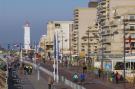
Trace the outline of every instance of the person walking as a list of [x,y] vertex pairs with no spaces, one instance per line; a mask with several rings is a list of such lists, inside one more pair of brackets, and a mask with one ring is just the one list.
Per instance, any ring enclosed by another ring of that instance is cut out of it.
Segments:
[[101,72],[102,72],[100,68],[98,70],[98,75],[99,79],[101,76]]
[[118,84],[119,80],[119,74],[116,70],[115,76],[116,84]]
[[115,75],[113,71],[111,74],[111,82],[114,83],[115,77]]
[[86,67],[85,63],[83,63],[83,73],[86,73],[87,71],[87,65]]
[[49,75],[48,84],[48,89],[51,89],[53,84],[53,80]]

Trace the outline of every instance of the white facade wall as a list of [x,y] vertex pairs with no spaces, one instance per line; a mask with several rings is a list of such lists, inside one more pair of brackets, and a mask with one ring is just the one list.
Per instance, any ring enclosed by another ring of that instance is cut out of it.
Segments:
[[50,43],[54,41],[54,34],[56,30],[58,33],[59,47],[60,53],[62,53],[62,46],[63,48],[63,54],[68,54],[69,53],[70,45],[70,35],[69,37],[70,33],[69,34],[70,30],[73,30],[71,29],[70,28],[71,24],[73,24],[73,21],[50,21],[49,23],[48,21],[47,30],[47,37],[48,43]]

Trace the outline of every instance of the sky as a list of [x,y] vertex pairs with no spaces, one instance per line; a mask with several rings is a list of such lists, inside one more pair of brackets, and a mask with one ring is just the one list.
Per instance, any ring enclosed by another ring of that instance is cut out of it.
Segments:
[[41,35],[46,34],[46,25],[48,21],[59,20],[73,20],[73,11],[75,8],[82,7],[87,7],[89,0],[0,0],[0,44],[4,45],[5,48],[7,44],[20,43],[24,42],[23,41],[23,31],[24,33],[23,27],[26,21],[29,21],[31,28],[31,42],[37,41],[38,42],[41,36]]

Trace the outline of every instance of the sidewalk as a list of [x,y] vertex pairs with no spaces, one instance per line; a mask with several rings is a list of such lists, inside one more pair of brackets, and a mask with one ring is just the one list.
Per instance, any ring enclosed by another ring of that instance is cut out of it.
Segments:
[[[104,79],[102,78],[98,79],[100,78],[96,78],[94,74],[90,71],[89,70],[86,74],[87,77],[85,82],[84,82],[82,86],[83,86],[87,89],[91,89],[89,88],[93,89],[91,88],[98,89],[125,89],[124,87],[126,87],[126,89],[131,89],[135,89],[135,85],[133,88],[133,85],[128,83],[126,83],[126,86],[124,86],[124,83],[121,83],[117,84],[107,81],[107,80],[105,77]],[[76,73],[80,74],[82,71],[81,67],[69,67],[69,68],[62,66],[59,65],[59,74],[66,77],[68,79],[72,81],[72,76],[75,72]],[[52,64],[51,62],[47,62],[44,64],[41,65],[43,66],[49,70],[53,72]]]
[[[40,76],[38,81],[37,76],[37,71],[33,71],[32,76],[30,76],[30,80],[34,87],[36,89],[48,89],[48,81],[49,75],[45,74],[44,72],[40,71]],[[65,85],[61,84],[57,84],[53,87],[56,87],[53,89],[71,89],[71,88]],[[39,87],[40,87],[41,88],[39,88]]]
[[[37,69],[36,71],[33,67],[33,70],[32,75],[28,75],[28,79],[33,86],[34,88],[32,89],[48,89],[48,79],[50,75],[46,74],[46,73],[40,70],[40,74],[39,72],[40,76],[38,81]],[[56,82],[55,85],[53,89],[72,89],[70,87],[61,83],[57,84]]]

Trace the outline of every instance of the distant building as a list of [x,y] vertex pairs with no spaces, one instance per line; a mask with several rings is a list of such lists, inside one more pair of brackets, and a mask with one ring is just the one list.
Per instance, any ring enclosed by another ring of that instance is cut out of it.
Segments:
[[70,39],[71,39],[70,33],[72,29],[73,23],[73,21],[49,21],[47,25],[47,37],[46,48],[48,51],[49,52],[53,53],[53,49],[54,39],[54,34],[57,30],[58,34],[59,44],[60,54],[67,55],[69,55],[70,47],[70,41],[71,43]]
[[[96,19],[96,15],[97,11],[96,6],[93,5],[92,7],[92,4],[90,8],[78,8],[74,10],[74,28],[72,34],[72,42],[73,54],[76,55],[84,54],[85,56],[88,52],[88,43],[87,39],[88,41],[87,37],[86,39],[82,39],[84,38],[84,35],[85,37],[87,33],[86,33],[88,29],[88,27],[92,27],[92,29],[95,24]],[[86,43],[87,41],[87,45]]]
[[47,36],[46,35],[42,35],[42,37],[40,39],[39,44],[40,48],[44,49],[45,51],[46,40],[47,42]]
[[24,50],[30,50],[30,27],[28,21],[24,26]]

